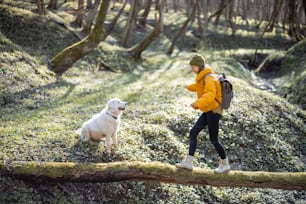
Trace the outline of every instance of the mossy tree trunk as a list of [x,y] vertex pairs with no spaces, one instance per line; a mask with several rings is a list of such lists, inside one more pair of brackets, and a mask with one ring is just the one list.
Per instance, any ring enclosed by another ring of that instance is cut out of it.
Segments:
[[270,55],[264,59],[264,60],[257,68],[254,72],[256,73],[254,74],[260,74],[269,73],[273,71],[274,70],[268,70],[275,66],[279,66],[279,70],[283,59],[289,55],[302,47],[305,47],[306,45],[306,39],[304,40],[302,40],[296,43],[285,52],[277,52]]
[[93,50],[103,39],[103,33],[104,35],[103,28],[104,20],[105,20],[107,12],[109,6],[110,0],[103,0],[101,4],[100,3],[100,8],[96,19],[96,23],[94,27],[91,31],[89,35],[82,40],[66,48],[55,56],[51,61],[49,67],[54,72],[59,75],[63,74],[66,71],[78,60]]
[[53,181],[58,182],[110,182],[133,181],[150,181],[181,184],[192,185],[202,185],[221,186],[240,187],[263,188],[270,188],[292,190],[306,190],[306,172],[297,172],[293,173],[285,172],[262,172],[240,171],[233,171],[223,174],[216,174],[213,170],[196,168],[192,171],[178,168],[172,165],[159,162],[124,162],[102,163],[79,163],[57,162],[8,162],[2,161],[0,164],[0,173],[3,175],[11,175],[17,178],[39,182]]

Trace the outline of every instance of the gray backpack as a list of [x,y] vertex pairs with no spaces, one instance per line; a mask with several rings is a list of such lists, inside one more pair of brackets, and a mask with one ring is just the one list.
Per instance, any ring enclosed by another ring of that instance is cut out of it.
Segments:
[[[233,88],[232,84],[226,77],[224,73],[219,77],[219,79],[218,80],[221,86],[221,92],[222,100],[221,104],[217,99],[215,99],[220,105],[222,109],[228,109],[230,106],[231,101],[234,95],[233,92]],[[205,86],[205,81],[207,76],[215,76],[212,74],[206,74],[203,78],[203,83]]]

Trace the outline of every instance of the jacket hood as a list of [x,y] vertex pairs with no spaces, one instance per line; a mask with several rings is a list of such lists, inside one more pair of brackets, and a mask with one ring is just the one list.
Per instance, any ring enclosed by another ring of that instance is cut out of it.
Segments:
[[210,67],[206,67],[199,73],[198,74],[196,78],[196,82],[198,82],[202,80],[203,80],[204,76],[207,74],[213,74],[213,72],[211,68]]

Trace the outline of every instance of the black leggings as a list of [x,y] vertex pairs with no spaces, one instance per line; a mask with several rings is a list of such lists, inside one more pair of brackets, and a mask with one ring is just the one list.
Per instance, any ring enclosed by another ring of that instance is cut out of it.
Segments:
[[211,111],[206,113],[202,113],[201,115],[195,124],[192,128],[190,132],[189,150],[189,154],[190,156],[194,156],[197,144],[197,137],[200,131],[204,129],[207,125],[208,127],[209,137],[212,144],[213,144],[221,159],[225,159],[226,158],[226,154],[224,149],[222,145],[218,140],[219,121],[221,117],[221,115]]

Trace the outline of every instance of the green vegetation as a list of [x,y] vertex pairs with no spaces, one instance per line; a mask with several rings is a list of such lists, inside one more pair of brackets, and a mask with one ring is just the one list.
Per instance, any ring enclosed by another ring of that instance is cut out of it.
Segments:
[[[187,34],[171,57],[166,56],[165,51],[170,39],[165,36],[174,31],[166,27],[165,35],[157,40],[143,54],[141,63],[126,59],[125,53],[118,45],[116,35],[110,36],[92,53],[76,63],[62,78],[57,78],[47,70],[46,61],[62,49],[76,40],[72,33],[44,18],[39,18],[35,15],[24,10],[14,9],[0,5],[0,17],[0,91],[0,160],[16,161],[106,162],[104,146],[93,142],[81,143],[74,132],[94,114],[102,110],[110,98],[117,97],[129,102],[129,106],[123,114],[119,139],[120,143],[118,148],[112,151],[112,161],[158,161],[173,164],[181,160],[186,153],[189,130],[199,113],[189,107],[195,96],[184,89],[184,85],[195,78],[187,65],[196,41]],[[305,112],[298,103],[305,97],[305,91],[297,91],[305,87],[305,50],[293,52],[282,63],[281,70],[272,77],[263,81],[272,80],[278,88],[286,85],[288,100],[270,91],[257,88],[257,83],[261,78],[243,66],[238,60],[252,55],[256,46],[252,39],[257,37],[256,30],[249,33],[239,29],[233,38],[222,29],[209,26],[209,34],[204,45],[198,47],[198,52],[202,53],[217,72],[226,72],[234,85],[235,97],[231,109],[224,114],[221,126],[220,137],[227,150],[233,169],[253,171],[305,172],[306,139]],[[0,175],[0,201],[4,203],[136,203],[230,203],[304,203],[306,199],[306,192],[264,189],[234,188],[220,188],[208,186],[190,186],[145,182],[129,182],[92,184],[86,183],[33,183]],[[217,164],[218,157],[209,141],[207,133],[203,132],[199,137],[195,166],[209,168],[214,168]],[[262,54],[268,54],[285,50],[287,43],[294,44],[285,37],[275,33],[266,36],[260,47]],[[116,73],[97,69],[96,64],[101,59],[122,72]],[[165,19],[181,18],[171,13],[171,17]],[[140,37],[135,35],[135,41]]]

